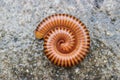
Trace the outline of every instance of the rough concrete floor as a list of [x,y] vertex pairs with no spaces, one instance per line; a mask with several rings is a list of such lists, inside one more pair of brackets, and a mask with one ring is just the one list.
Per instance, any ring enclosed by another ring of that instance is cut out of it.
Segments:
[[[120,80],[120,0],[0,0],[0,80]],[[91,47],[90,52],[84,60],[84,61],[77,65],[71,68],[64,68],[58,67],[50,63],[46,57],[43,52],[43,40],[37,41],[39,40],[35,40],[33,32],[36,27],[42,19],[54,13],[67,13],[75,16],[80,19],[83,23],[85,23],[90,32],[91,40]]]

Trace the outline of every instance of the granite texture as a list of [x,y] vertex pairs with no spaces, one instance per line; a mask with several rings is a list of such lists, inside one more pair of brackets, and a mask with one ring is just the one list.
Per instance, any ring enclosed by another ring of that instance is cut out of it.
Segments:
[[[0,80],[120,80],[120,0],[0,0]],[[71,68],[64,68],[58,67],[50,63],[50,62],[46,57],[43,51],[43,40],[35,40],[35,38],[33,32],[34,31],[36,27],[42,19],[54,13],[67,13],[77,17],[78,18],[84,23],[85,23],[90,32],[91,41],[91,45],[90,52],[84,60],[84,61],[79,64]]]

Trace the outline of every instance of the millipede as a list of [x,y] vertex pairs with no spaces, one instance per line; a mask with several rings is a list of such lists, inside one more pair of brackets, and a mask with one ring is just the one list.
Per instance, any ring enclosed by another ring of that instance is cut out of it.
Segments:
[[54,14],[52,15],[47,17],[41,21],[37,27],[34,32],[37,39],[44,39],[44,52],[48,59],[54,64],[58,66],[65,67],[71,67],[78,64],[79,63],[83,60],[88,53],[89,52],[90,44],[90,37],[89,32],[84,23],[83,24],[80,20],[73,16],[68,14]]

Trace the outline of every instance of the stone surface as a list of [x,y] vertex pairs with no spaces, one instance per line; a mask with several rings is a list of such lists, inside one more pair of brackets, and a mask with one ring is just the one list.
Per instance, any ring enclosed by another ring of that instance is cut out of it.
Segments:
[[[120,0],[0,0],[0,80],[120,80]],[[90,52],[84,60],[84,61],[77,65],[71,68],[64,68],[58,67],[50,63],[46,57],[43,52],[43,40],[37,41],[39,40],[35,40],[33,32],[36,27],[42,19],[54,13],[67,13],[75,16],[80,19],[83,23],[85,23],[90,32],[91,40],[91,47]]]

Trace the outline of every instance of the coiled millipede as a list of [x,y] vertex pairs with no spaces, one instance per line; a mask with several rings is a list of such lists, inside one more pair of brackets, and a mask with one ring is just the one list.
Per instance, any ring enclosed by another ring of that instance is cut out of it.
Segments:
[[44,52],[47,57],[50,61],[56,65],[64,67],[70,67],[75,65],[82,61],[86,55],[89,51],[90,45],[90,39],[89,32],[84,24],[78,19],[71,15],[65,14],[54,14],[44,19],[38,26],[35,31],[35,37],[39,39],[44,39]]

